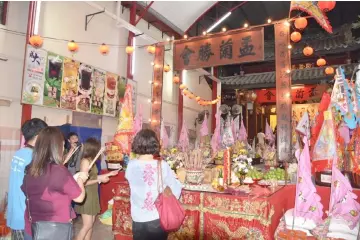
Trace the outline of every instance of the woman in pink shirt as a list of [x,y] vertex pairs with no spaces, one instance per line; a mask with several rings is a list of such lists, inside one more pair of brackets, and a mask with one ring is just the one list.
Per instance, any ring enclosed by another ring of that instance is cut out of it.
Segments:
[[[26,204],[25,219],[25,231],[26,235],[25,239],[31,239],[32,234],[31,229],[31,224],[40,221],[44,221],[66,223],[70,222],[75,215],[71,207],[71,201],[82,202],[85,197],[84,182],[88,177],[87,173],[81,173],[77,175],[76,180],[63,165],[64,138],[60,130],[55,127],[47,127],[39,133],[34,149],[33,155],[33,159],[26,169],[26,175],[23,184],[21,188],[28,200]],[[29,211],[31,216],[32,221],[29,220]]]

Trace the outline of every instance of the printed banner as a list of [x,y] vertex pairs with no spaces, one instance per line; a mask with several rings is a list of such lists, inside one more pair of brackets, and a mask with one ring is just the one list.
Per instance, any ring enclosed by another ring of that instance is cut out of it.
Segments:
[[95,68],[93,72],[93,84],[91,99],[91,112],[97,114],[103,114],[104,110],[103,111],[104,98],[105,84],[106,76],[106,72]]
[[76,99],[76,109],[77,111],[86,112],[91,112],[91,101],[92,87],[94,86],[93,79],[93,67],[82,63],[79,69],[79,74],[78,91],[78,95]]
[[23,103],[42,105],[43,103],[44,79],[45,68],[47,57],[47,52],[40,49],[36,49],[29,45],[28,44],[25,65],[24,83],[23,87],[22,100]]
[[104,110],[103,115],[111,116],[115,116],[117,95],[117,84],[119,76],[116,75],[108,72],[106,75],[105,95],[104,102]]
[[64,58],[63,71],[63,75],[61,88],[60,107],[66,109],[72,110],[76,110],[76,97],[78,93],[78,71],[80,64],[80,63],[69,58]]
[[193,69],[207,67],[240,63],[247,62],[264,61],[264,32],[263,27],[249,31],[235,31],[217,34],[211,36],[176,42],[174,48],[174,70]]
[[119,77],[118,83],[117,86],[117,93],[116,110],[116,117],[119,117],[121,109],[121,103],[123,100],[125,93],[127,81],[128,80],[124,77]]
[[162,102],[163,80],[163,73],[164,57],[165,49],[164,51],[164,46],[158,46],[156,49],[154,62],[156,67],[154,67],[154,74],[152,88],[153,98],[152,100],[154,101],[152,105],[151,118],[152,119],[151,124],[152,129],[156,132],[156,133],[159,139],[160,137],[160,130],[161,119]]
[[284,22],[279,22],[281,23],[275,24],[275,48],[276,80],[276,98],[277,120],[277,149],[278,159],[281,161],[286,161],[290,160],[291,156],[291,141],[292,137],[291,124],[292,103],[291,96],[291,74],[287,73],[287,69],[291,69],[291,60],[290,51],[287,47],[289,43],[290,35],[290,27],[285,25]]
[[292,107],[292,120],[296,122],[296,123],[299,122],[305,113],[308,113],[310,123],[314,122],[317,115],[319,111],[319,104],[317,103],[313,103],[315,104],[293,104]]
[[60,107],[60,102],[61,88],[63,69],[63,63],[64,59],[62,56],[55,54],[57,53],[48,52],[47,65],[45,73],[44,96],[43,106],[56,107]]
[[[292,102],[300,102],[318,99],[321,99],[323,92],[327,89],[328,85],[309,85],[302,87],[298,87],[291,89],[291,94]],[[256,102],[261,104],[264,103],[275,103],[276,101],[276,88],[271,88],[273,89],[269,89],[255,90],[257,97]]]
[[127,84],[130,84],[132,87],[132,102],[133,110],[133,114],[136,114],[137,110],[136,112],[137,106],[137,81],[131,79],[127,79]]

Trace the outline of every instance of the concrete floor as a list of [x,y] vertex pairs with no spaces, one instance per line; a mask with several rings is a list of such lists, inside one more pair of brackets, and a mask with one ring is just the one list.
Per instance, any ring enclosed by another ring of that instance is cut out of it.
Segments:
[[[98,219],[97,217],[94,226],[92,238],[94,240],[113,240],[114,238],[113,234],[112,233],[112,227],[107,225],[102,224]],[[78,217],[74,222],[74,226],[75,236],[81,228],[82,224],[82,222],[81,217]]]

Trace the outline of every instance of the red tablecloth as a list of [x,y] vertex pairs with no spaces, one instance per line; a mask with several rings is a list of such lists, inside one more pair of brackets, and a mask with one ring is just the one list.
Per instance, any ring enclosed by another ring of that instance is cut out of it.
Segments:
[[[101,214],[107,210],[108,208],[108,201],[112,199],[114,196],[114,194],[119,182],[124,182],[125,180],[125,172],[123,171],[121,171],[117,176],[111,177],[109,182],[105,184],[101,184],[100,187],[100,200]],[[109,172],[108,170],[101,170],[100,174],[105,174]]]
[[[282,216],[289,209],[294,207],[295,191],[295,185],[288,185],[268,197],[262,197],[253,199],[245,196],[239,196],[211,193],[203,193],[184,190],[182,194],[181,201],[186,212],[186,217],[182,227],[178,232],[170,234],[169,239],[246,239],[263,239],[267,240],[274,239],[274,234]],[[116,239],[127,240],[132,238],[131,226],[130,203],[129,199],[130,191],[126,182],[119,182],[115,194],[115,202],[113,210],[113,229]],[[325,212],[328,208],[330,192],[330,188],[317,186],[318,193],[321,197]],[[360,190],[354,190],[355,194],[360,198]]]

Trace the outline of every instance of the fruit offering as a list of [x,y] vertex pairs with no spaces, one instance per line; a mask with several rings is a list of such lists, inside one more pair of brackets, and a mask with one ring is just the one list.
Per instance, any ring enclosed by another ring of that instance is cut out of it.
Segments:
[[264,176],[264,179],[267,180],[279,180],[277,181],[281,180],[284,181],[285,179],[285,170],[280,168],[270,169]]
[[246,177],[250,177],[250,178],[258,180],[259,179],[263,179],[263,173],[259,171],[255,168],[251,168],[253,169],[249,169],[249,171],[246,175]]

